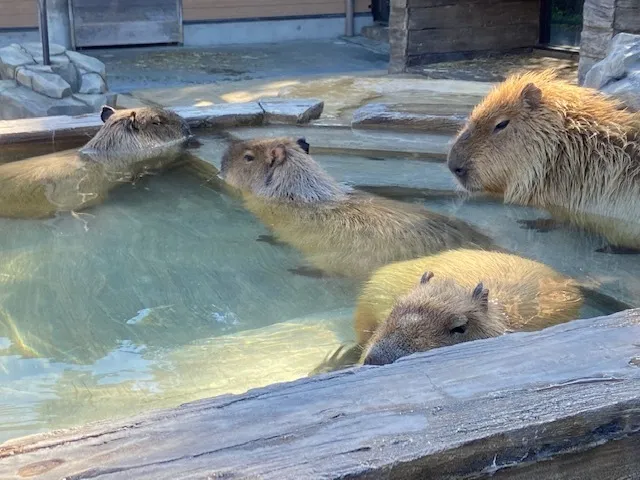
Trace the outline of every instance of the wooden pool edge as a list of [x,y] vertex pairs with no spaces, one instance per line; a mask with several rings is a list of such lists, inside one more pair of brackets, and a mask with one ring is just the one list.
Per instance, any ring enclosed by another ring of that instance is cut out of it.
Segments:
[[[314,99],[288,99],[286,100],[276,100],[220,104],[200,107],[196,106],[185,106],[168,108],[185,118],[193,129],[212,128],[222,128],[285,124],[304,124],[321,117],[324,106],[324,102]],[[95,135],[102,124],[99,112],[77,116],[54,116],[0,121],[0,145],[19,144],[34,142],[52,142]]]
[[395,478],[405,480],[430,478],[585,479],[640,479],[640,327],[640,308],[604,317],[578,320],[533,333],[517,333],[413,355],[385,367],[362,367],[252,390],[242,395],[227,395],[185,404],[177,408],[149,412],[131,419],[101,422],[73,429],[31,436],[0,444],[0,478],[79,479],[99,477],[108,479],[245,478],[278,479]]

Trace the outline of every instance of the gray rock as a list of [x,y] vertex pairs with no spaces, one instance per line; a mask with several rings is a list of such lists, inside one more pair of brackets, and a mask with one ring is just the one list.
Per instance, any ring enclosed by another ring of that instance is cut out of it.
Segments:
[[[380,128],[384,129],[393,128],[404,130],[416,130],[434,133],[454,133],[464,125],[465,115],[434,115],[424,111],[418,111],[410,106],[370,103],[356,110],[353,115],[351,124],[352,128]],[[430,108],[425,106],[426,110]]]
[[32,56],[21,48],[16,44],[11,45],[0,49],[0,78],[5,79],[15,79],[15,71],[17,67],[30,64],[34,64],[35,62]]
[[99,94],[73,94],[73,98],[74,98],[86,104],[92,108],[94,112],[99,111],[103,105],[108,105],[114,107],[116,106],[116,100],[117,94],[113,93]]
[[99,94],[104,93],[108,90],[106,84],[103,79],[99,74],[95,73],[83,73],[81,76],[79,91],[79,93],[86,94]]
[[71,95],[71,86],[57,74],[53,73],[50,66],[29,66],[25,67],[21,67],[17,72],[16,78],[19,84],[31,88],[36,92],[51,98],[63,98]]
[[272,98],[259,100],[260,107],[264,110],[266,117],[266,122],[274,124],[308,123],[309,121],[317,119],[321,116],[324,106],[324,102],[313,99],[294,99]]
[[22,118],[28,118],[41,117],[53,115],[79,115],[94,112],[93,108],[82,102],[72,97],[68,97],[60,99],[53,99],[37,93],[25,87],[15,85],[14,81],[12,86],[7,86],[0,89],[0,119],[6,120]]
[[71,61],[78,67],[88,72],[98,73],[103,79],[106,79],[106,68],[103,62],[95,58],[85,55],[79,53],[74,51],[66,51],[66,54]]
[[640,106],[640,36],[626,33],[620,33],[613,38],[608,48],[606,57],[594,65],[586,74],[583,86],[599,89],[618,98],[632,108],[638,110]]
[[631,110],[640,111],[640,69],[619,80],[620,81],[613,82],[603,88],[602,91],[617,98],[630,108]]
[[51,57],[51,65],[53,72],[61,76],[71,87],[73,92],[77,92],[80,87],[80,80],[78,72],[76,68],[66,55],[57,55]]
[[[21,47],[34,57],[43,57],[42,44],[38,42],[26,42],[21,45]],[[63,46],[53,43],[49,43],[49,52],[51,56],[64,54],[66,50]]]

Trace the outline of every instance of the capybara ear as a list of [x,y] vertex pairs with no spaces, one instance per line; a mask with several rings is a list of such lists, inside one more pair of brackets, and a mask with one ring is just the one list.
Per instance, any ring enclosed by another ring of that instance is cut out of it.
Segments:
[[421,285],[422,284],[425,284],[429,282],[434,276],[433,272],[429,271],[426,271],[422,276],[420,280]]
[[542,100],[542,92],[537,86],[532,83],[528,83],[523,89],[521,93],[521,97],[524,103],[529,109],[534,110],[540,107]]
[[474,289],[472,293],[472,298],[480,303],[484,308],[488,307],[488,300],[489,290],[484,287],[481,281]]
[[138,130],[138,123],[136,117],[136,113],[135,111],[131,111],[128,118],[129,122],[129,124],[133,130]]
[[102,106],[100,116],[101,120],[103,123],[107,121],[115,112],[115,110],[111,107],[107,105],[103,105],[105,106]]
[[307,154],[309,154],[310,145],[303,136],[297,140],[297,142],[298,146]]
[[270,154],[269,165],[272,166],[276,166],[282,164],[286,159],[286,149],[284,145],[280,144],[271,150]]

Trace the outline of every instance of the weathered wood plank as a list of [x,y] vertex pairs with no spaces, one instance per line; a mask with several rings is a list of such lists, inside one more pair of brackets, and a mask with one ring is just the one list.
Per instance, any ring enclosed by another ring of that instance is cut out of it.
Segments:
[[281,479],[387,478],[407,480],[430,478],[483,478],[498,472],[497,478],[537,478],[599,480],[606,478],[639,478],[640,457],[637,453],[640,424],[640,309],[611,316],[572,322],[533,333],[521,333],[449,347],[409,357],[383,367],[364,367],[250,391],[243,395],[221,397],[188,404],[175,409],[153,412],[130,420],[100,423],[72,430],[18,439],[0,446],[0,479],[15,479],[39,473],[39,479],[161,479],[242,478]]
[[[95,134],[102,124],[98,113],[76,116],[54,116],[38,118],[0,121],[0,145],[20,143],[45,142],[56,142],[63,139],[71,139],[75,138],[82,140]],[[269,121],[265,112],[258,102],[249,102],[245,103],[220,104],[204,107],[178,107],[171,109],[188,120],[192,128],[227,127],[263,125]],[[290,99],[279,102],[278,107],[281,111],[287,110],[298,114],[297,116],[279,117],[277,122],[282,123],[289,119],[294,123],[301,123],[319,118],[322,110],[316,101],[310,106],[303,100]],[[268,107],[275,108],[274,104]]]
[[535,45],[539,34],[537,24],[509,25],[508,29],[504,25],[489,27],[471,27],[447,29],[415,30],[409,32],[408,47],[407,51],[409,55],[415,55],[431,53],[467,52],[493,50],[501,48],[510,49]]
[[636,5],[628,8],[616,8],[614,27],[617,32],[640,33],[640,5]]
[[490,7],[481,3],[468,3],[462,2],[451,5],[417,8],[410,9],[408,25],[410,30],[474,27],[510,26],[516,24],[538,24],[539,6],[537,1],[525,0],[520,0],[515,2],[503,3]]

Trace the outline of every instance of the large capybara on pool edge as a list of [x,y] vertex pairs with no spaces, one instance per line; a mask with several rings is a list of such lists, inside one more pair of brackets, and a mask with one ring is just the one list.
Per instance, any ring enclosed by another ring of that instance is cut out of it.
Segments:
[[557,219],[605,236],[613,246],[640,248],[640,114],[626,110],[618,101],[595,90],[577,86],[558,80],[552,70],[513,75],[494,89],[473,111],[466,125],[455,140],[448,157],[448,166],[462,186],[469,191],[485,191],[503,195],[506,202],[546,208]]
[[94,137],[83,148],[45,155],[0,165],[0,216],[14,218],[46,218],[58,212],[81,210],[103,202],[112,188],[150,172],[161,169],[176,161],[190,142],[195,143],[187,122],[177,114],[162,109],[146,107],[130,110],[115,110],[109,107],[102,107],[101,118],[104,123]]
[[351,190],[339,184],[324,171],[307,152],[309,146],[303,139],[295,140],[288,138],[261,138],[232,143],[222,158],[221,175],[228,184],[242,191],[246,207],[274,232],[278,239],[298,249],[315,268],[327,274],[362,279],[366,279],[373,270],[390,262],[415,258],[453,248],[492,248],[491,240],[461,220],[434,213],[416,205],[407,204]]

